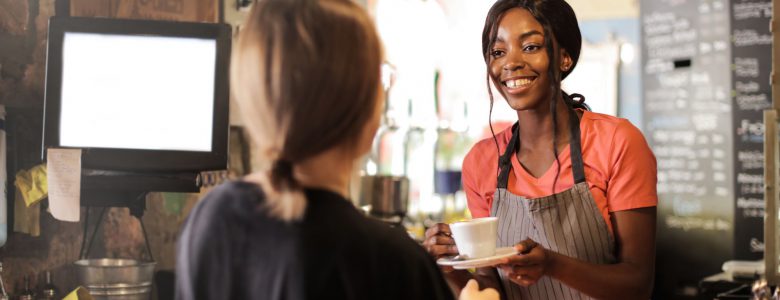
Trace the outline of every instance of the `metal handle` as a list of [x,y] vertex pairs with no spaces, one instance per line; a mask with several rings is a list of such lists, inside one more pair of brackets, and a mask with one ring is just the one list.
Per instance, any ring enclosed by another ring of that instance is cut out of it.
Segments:
[[765,208],[764,231],[764,243],[765,247],[764,252],[765,274],[767,282],[771,285],[777,285],[778,281],[778,274],[776,224],[778,220],[778,213],[776,205],[777,197],[777,166],[778,156],[776,144],[777,142],[777,110],[764,110],[764,123],[765,127],[764,138],[764,154],[765,152],[764,167],[765,193],[764,192]]

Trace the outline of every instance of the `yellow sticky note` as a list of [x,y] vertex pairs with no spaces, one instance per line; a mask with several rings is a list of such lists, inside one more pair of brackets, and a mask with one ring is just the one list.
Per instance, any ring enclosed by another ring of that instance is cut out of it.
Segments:
[[79,286],[74,290],[62,299],[65,300],[93,300],[93,299],[86,288]]
[[46,166],[47,165],[41,164],[28,170],[22,170],[16,173],[15,184],[17,189],[21,194],[27,207],[29,207],[37,203],[46,197],[48,193],[48,188]]

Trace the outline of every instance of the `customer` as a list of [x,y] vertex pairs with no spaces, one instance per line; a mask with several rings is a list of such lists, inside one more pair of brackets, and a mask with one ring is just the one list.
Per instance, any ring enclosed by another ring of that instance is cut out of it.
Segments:
[[[372,22],[363,10],[348,0],[265,0],[256,3],[241,33],[232,62],[232,88],[248,132],[259,149],[257,153],[268,167],[239,181],[224,184],[211,192],[190,212],[178,244],[176,299],[452,299],[453,295],[431,257],[402,231],[365,217],[347,200],[349,179],[356,159],[369,151],[379,123],[383,102],[380,84],[381,45]],[[499,299],[495,293],[490,297],[474,297],[470,299]],[[479,296],[473,282],[469,295]]]

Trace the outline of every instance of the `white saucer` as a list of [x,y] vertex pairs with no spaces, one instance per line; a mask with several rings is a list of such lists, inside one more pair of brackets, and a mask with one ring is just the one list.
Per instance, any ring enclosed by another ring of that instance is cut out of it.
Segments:
[[514,247],[504,247],[502,248],[497,248],[494,255],[486,257],[474,259],[462,260],[453,260],[452,257],[447,257],[441,258],[437,260],[437,264],[444,266],[451,266],[455,269],[464,269],[477,268],[491,266],[501,259],[513,256],[518,253]]

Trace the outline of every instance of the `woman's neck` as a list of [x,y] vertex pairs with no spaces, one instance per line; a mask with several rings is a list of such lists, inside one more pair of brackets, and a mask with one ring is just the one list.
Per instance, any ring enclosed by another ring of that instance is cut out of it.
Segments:
[[550,105],[543,105],[540,109],[517,111],[520,134],[519,138],[521,148],[548,148],[551,144],[554,137],[558,138],[558,145],[559,147],[567,144],[570,134],[568,129],[569,123],[568,109],[560,97],[556,106],[556,114],[558,134],[556,135],[553,130],[553,117]]
[[345,198],[349,198],[349,184],[353,169],[354,159],[347,156],[343,150],[337,147],[324,152],[295,165],[295,177],[303,187],[325,189],[337,193]]

